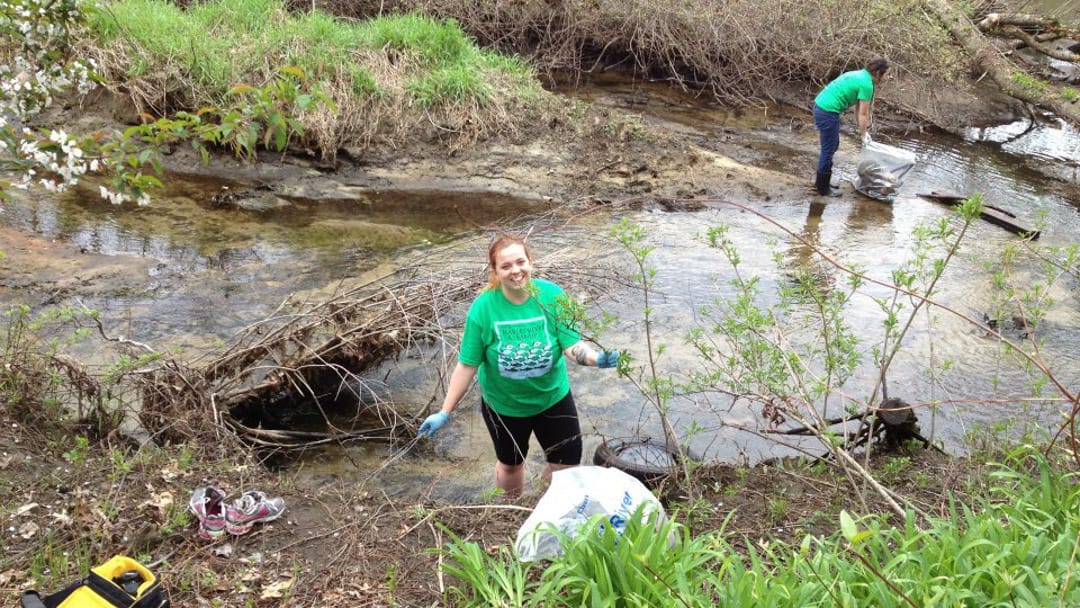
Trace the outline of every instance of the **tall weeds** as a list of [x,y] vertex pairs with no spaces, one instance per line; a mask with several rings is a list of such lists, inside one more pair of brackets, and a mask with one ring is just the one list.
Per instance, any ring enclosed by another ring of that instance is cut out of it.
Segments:
[[240,84],[258,88],[272,81],[282,66],[296,66],[331,97],[333,104],[312,110],[299,117],[315,148],[331,159],[341,147],[361,148],[374,141],[398,143],[408,138],[443,139],[453,148],[495,134],[516,134],[534,122],[535,113],[544,111],[543,93],[528,64],[478,47],[454,21],[411,15],[388,16],[361,22],[346,22],[318,12],[290,14],[281,0],[218,0],[195,4],[185,9],[163,0],[124,0],[112,3],[91,15],[88,32],[81,42],[82,53],[94,58],[106,85],[131,97],[140,111],[157,117],[227,103],[228,92]]

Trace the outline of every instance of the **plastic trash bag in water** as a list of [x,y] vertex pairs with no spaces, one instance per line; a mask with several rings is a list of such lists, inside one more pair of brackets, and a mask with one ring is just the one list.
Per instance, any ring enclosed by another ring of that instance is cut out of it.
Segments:
[[903,178],[916,162],[916,155],[906,150],[873,141],[868,139],[862,148],[857,169],[858,177],[852,182],[855,190],[874,199],[892,202],[903,182]]

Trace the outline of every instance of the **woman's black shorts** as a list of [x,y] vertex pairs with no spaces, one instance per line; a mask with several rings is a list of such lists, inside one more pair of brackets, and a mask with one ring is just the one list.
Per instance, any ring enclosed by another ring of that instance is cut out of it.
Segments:
[[566,396],[545,411],[529,417],[516,417],[498,414],[481,398],[481,408],[484,420],[494,443],[497,459],[503,464],[518,465],[524,462],[528,452],[530,435],[534,433],[545,454],[548,463],[564,465],[580,465],[583,449],[579,419],[572,393],[568,392]]

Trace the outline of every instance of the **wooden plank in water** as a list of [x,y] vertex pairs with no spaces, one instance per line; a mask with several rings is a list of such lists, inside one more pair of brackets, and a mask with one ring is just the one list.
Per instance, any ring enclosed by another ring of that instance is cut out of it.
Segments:
[[[985,220],[1012,232],[1034,240],[1039,239],[1039,231],[1022,221],[1013,213],[1005,209],[984,203],[981,217]],[[950,192],[933,191],[929,193],[918,194],[918,196],[953,206],[960,205],[968,196]]]

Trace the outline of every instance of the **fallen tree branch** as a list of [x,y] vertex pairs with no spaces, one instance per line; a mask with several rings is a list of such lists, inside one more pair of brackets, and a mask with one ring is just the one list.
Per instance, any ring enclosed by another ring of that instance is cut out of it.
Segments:
[[249,442],[258,446],[285,449],[304,449],[319,445],[331,443],[342,443],[350,441],[390,441],[394,439],[397,426],[387,426],[365,429],[360,431],[335,433],[283,430],[255,428],[230,420],[229,424],[235,432]]
[[[1033,39],[1041,43],[1051,42],[1059,39],[1063,37],[1063,33],[1056,31],[1051,32],[1044,32],[1033,36]],[[1017,50],[1024,48],[1027,44],[1022,40],[1014,39],[1007,42],[1010,49]]]
[[1060,23],[1055,19],[1033,14],[1007,13],[990,13],[978,22],[978,28],[984,31],[1001,28],[1006,26],[1023,27],[1039,30],[1055,29],[1060,27]]
[[977,67],[985,72],[1003,92],[1019,100],[1024,101],[1042,109],[1051,112],[1075,125],[1080,125],[1080,104],[1071,103],[1063,97],[1037,86],[1023,86],[1025,73],[1015,66],[987,41],[980,30],[961,12],[955,9],[951,3],[946,0],[929,0],[927,6],[936,12],[938,17],[958,42],[972,57]]
[[1080,55],[1071,52],[1065,49],[1057,49],[1040,42],[1036,37],[1015,26],[1010,26],[1002,29],[1006,35],[1020,39],[1030,48],[1046,56],[1063,61],[1075,63],[1080,63]]

